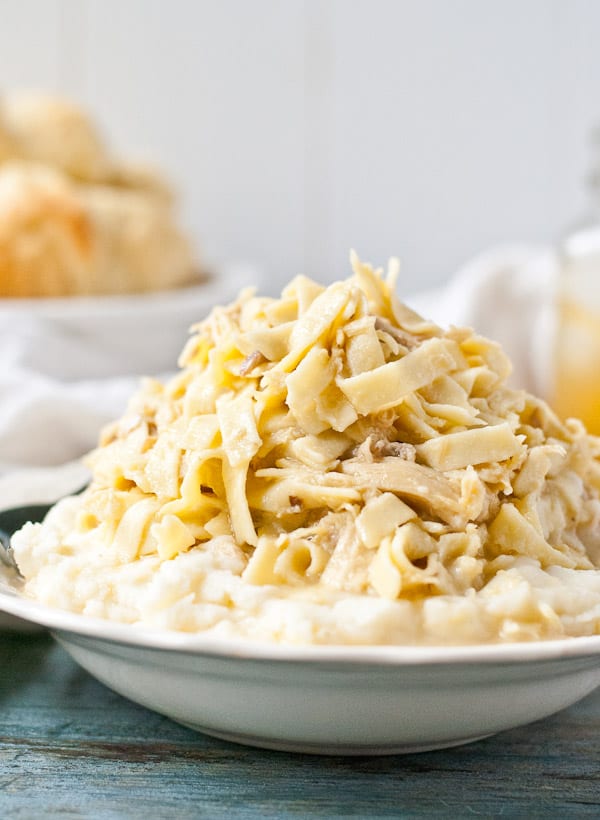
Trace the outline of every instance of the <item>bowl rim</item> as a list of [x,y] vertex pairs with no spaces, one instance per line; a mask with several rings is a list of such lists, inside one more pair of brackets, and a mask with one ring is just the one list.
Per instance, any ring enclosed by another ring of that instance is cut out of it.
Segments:
[[332,662],[352,665],[401,666],[437,666],[516,663],[526,663],[597,657],[600,664],[600,635],[532,641],[464,645],[308,645],[284,644],[241,638],[217,636],[204,633],[190,633],[106,620],[48,606],[24,596],[4,578],[0,581],[0,610],[56,632],[67,633],[127,647],[225,659],[306,663],[318,665]]
[[26,314],[47,318],[62,318],[77,317],[83,313],[87,316],[100,316],[124,313],[129,316],[131,311],[144,312],[177,310],[192,300],[201,299],[205,301],[231,299],[235,293],[244,287],[252,285],[260,288],[264,282],[263,272],[252,264],[242,262],[229,264],[203,272],[204,278],[187,282],[177,287],[151,291],[117,294],[84,295],[32,298],[0,297],[0,315]]

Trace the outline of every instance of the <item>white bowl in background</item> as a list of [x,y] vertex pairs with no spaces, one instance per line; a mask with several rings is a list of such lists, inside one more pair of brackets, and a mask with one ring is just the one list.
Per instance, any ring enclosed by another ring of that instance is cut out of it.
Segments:
[[188,336],[189,327],[204,318],[215,305],[230,302],[243,287],[251,285],[260,287],[263,280],[255,268],[239,265],[224,269],[201,284],[167,291],[116,296],[27,299],[0,299],[0,358],[4,364],[16,364],[20,369],[67,381],[96,379],[132,375],[154,375],[175,369],[178,356]]

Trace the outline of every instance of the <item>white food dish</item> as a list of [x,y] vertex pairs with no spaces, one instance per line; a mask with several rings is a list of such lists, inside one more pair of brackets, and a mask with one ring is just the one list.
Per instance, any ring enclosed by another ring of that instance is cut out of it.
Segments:
[[200,284],[166,291],[110,296],[27,299],[0,299],[0,351],[5,362],[13,363],[16,358],[20,367],[32,372],[63,380],[94,379],[141,374],[154,375],[171,370],[187,338],[190,325],[203,319],[215,305],[229,302],[243,288],[251,283],[261,285],[262,278],[260,272],[246,264],[227,267]]
[[409,753],[459,745],[545,717],[581,699],[600,684],[600,636],[531,643],[453,647],[362,647],[284,646],[171,632],[159,632],[87,617],[49,608],[23,597],[9,581],[0,582],[0,609],[48,628],[75,660],[103,683],[132,700],[199,731],[231,741],[272,749],[311,753],[357,755]]

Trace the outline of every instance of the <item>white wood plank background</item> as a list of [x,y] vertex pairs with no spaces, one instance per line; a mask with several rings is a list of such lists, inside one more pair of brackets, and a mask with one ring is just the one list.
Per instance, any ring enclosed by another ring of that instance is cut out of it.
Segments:
[[263,266],[274,289],[299,270],[327,279],[344,274],[350,245],[378,263],[395,253],[404,259],[404,290],[440,283],[473,254],[501,241],[552,242],[582,209],[587,134],[600,117],[600,3],[588,0],[291,0],[44,0],[0,0],[0,81],[3,88],[26,87],[63,91],[93,110],[117,149],[157,161],[172,175],[183,195],[183,217],[207,259],[216,264],[244,259]]

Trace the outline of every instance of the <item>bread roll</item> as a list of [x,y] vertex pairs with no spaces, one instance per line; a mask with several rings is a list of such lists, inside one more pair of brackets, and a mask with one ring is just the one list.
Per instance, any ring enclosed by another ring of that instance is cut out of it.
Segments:
[[36,163],[13,161],[0,165],[0,295],[6,297],[38,297],[122,293],[171,288],[192,280],[194,267],[190,246],[174,224],[168,202],[157,196],[139,191],[99,186],[78,185],[59,171]]
[[147,167],[113,159],[93,123],[77,107],[61,99],[36,95],[15,95],[0,99],[0,297],[37,297],[138,292],[179,286],[193,280],[195,267],[191,246],[174,224],[172,191],[160,175]]

